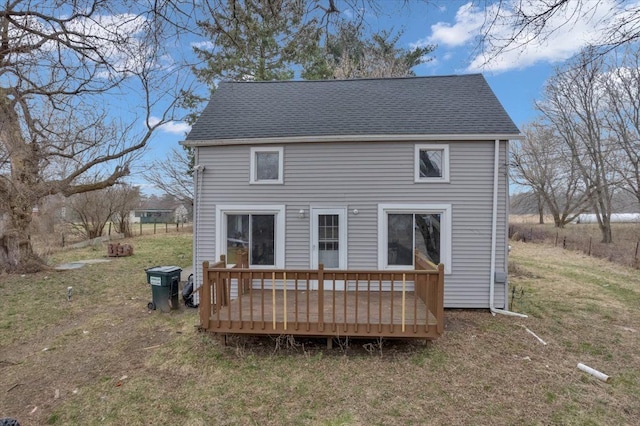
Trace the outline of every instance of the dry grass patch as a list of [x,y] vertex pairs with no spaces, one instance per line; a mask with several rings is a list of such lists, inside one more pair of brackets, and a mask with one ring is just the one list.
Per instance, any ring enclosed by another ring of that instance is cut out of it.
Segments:
[[597,224],[569,224],[562,228],[555,228],[552,221],[543,225],[537,224],[527,224],[510,217],[509,236],[512,240],[547,244],[573,251],[578,251],[590,256],[608,260],[615,263],[640,269],[640,223],[612,223],[612,233],[614,242],[609,244],[601,243],[601,233]]
[[[133,240],[136,255],[79,271],[23,277],[0,277],[0,324],[9,324],[0,329],[0,416],[18,417],[22,424],[173,424],[196,425],[221,424],[308,424],[313,425],[412,424],[640,424],[640,383],[638,346],[640,315],[637,311],[640,283],[637,272],[570,252],[537,245],[514,243],[512,263],[519,273],[512,275],[510,283],[522,291],[513,308],[531,315],[528,319],[490,315],[487,311],[447,310],[445,336],[426,347],[423,342],[348,340],[335,341],[333,350],[327,350],[323,340],[294,340],[284,337],[222,339],[196,331],[197,311],[184,309],[168,314],[148,313],[145,305],[150,296],[143,269],[158,264],[176,264],[184,266],[190,263],[190,239],[180,240],[173,236]],[[613,378],[606,384],[576,369],[578,361],[607,373]],[[98,256],[88,249],[60,255],[59,261]],[[72,304],[65,301],[63,291],[69,285],[79,288]],[[548,343],[545,347],[523,329],[525,325]],[[27,303],[36,292],[43,293],[36,308]]]

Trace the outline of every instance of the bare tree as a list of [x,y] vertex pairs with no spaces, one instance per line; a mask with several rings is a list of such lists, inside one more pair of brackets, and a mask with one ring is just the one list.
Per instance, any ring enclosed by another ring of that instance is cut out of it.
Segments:
[[113,200],[109,193],[110,188],[75,194],[68,199],[67,206],[69,213],[69,221],[73,226],[81,229],[87,239],[92,239],[102,236],[105,225],[110,219],[113,212]]
[[181,202],[193,206],[193,165],[193,154],[190,150],[173,147],[169,153],[167,159],[160,161],[154,161],[148,169],[143,174],[146,180],[151,183],[157,188],[166,194],[170,195]]
[[140,191],[139,187],[125,184],[121,185],[117,185],[111,188],[108,195],[112,201],[112,213],[110,217],[112,222],[114,222],[117,232],[124,235],[126,237],[130,237],[133,235],[130,225],[131,212],[140,204]]
[[607,124],[615,138],[618,147],[616,156],[611,165],[616,168],[624,182],[621,188],[634,195],[640,203],[640,53],[635,49],[630,48],[623,51],[619,60],[611,66],[611,71],[606,74],[605,91],[608,112],[607,117]]
[[[509,210],[510,214],[522,215],[525,214],[532,214],[536,212],[540,215],[544,215],[544,203],[541,203],[540,198],[532,191],[527,191],[525,192],[519,192],[509,195]],[[539,219],[540,224],[544,223],[543,219]]]
[[538,209],[540,216],[540,223],[543,223],[542,215],[542,204],[546,205],[553,218],[556,227],[562,227],[574,219],[586,209],[588,200],[578,164],[579,157],[572,155],[568,147],[557,133],[555,128],[538,120],[523,127],[523,132],[526,140],[514,144],[511,150],[511,157],[510,162],[512,179],[518,184],[531,188],[538,200]]
[[173,1],[142,1],[129,6],[127,12],[117,9],[116,3],[97,0],[49,1],[45,0],[15,0],[4,2],[0,9],[0,200],[0,271],[34,270],[42,266],[30,243],[31,210],[46,196],[56,194],[69,196],[112,186],[130,173],[130,165],[142,151],[158,127],[174,118],[176,96],[184,81],[177,74],[179,67],[168,58],[166,38],[186,17]]
[[116,231],[127,236],[131,236],[129,221],[130,212],[136,208],[140,201],[140,195],[139,188],[126,184],[117,184],[112,186],[98,190],[75,194],[67,199],[66,207],[69,212],[67,221],[75,227],[79,227],[83,232],[86,238],[91,239],[102,236],[105,226],[110,220],[116,224]]
[[611,166],[610,158],[616,155],[616,145],[606,127],[604,92],[605,87],[603,71],[605,68],[604,57],[594,57],[592,50],[587,49],[575,60],[567,64],[564,70],[560,70],[546,83],[543,100],[537,103],[537,108],[554,126],[568,148],[573,161],[577,166],[584,184],[590,207],[596,215],[602,235],[602,241],[606,243],[612,242],[612,237],[610,220],[612,212],[612,199],[619,179]]

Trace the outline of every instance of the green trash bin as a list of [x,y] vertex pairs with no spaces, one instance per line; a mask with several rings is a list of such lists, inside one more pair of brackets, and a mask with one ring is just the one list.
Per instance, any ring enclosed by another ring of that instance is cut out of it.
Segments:
[[152,293],[152,301],[148,303],[148,309],[153,310],[158,309],[163,312],[169,312],[170,310],[179,308],[179,285],[182,269],[176,266],[157,266],[145,270],[147,275],[147,283],[151,285]]

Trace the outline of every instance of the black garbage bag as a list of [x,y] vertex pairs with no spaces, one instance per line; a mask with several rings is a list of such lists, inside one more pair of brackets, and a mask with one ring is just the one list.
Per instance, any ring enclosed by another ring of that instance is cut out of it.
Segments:
[[190,274],[184,287],[182,291],[182,296],[186,307],[197,308],[198,304],[194,303],[194,293],[193,274]]

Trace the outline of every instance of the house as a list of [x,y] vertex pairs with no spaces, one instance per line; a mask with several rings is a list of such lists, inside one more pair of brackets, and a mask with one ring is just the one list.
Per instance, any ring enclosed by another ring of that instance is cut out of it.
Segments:
[[[226,264],[238,263],[239,253],[247,252],[249,269],[298,270],[302,269],[349,270],[402,271],[416,268],[414,250],[432,264],[444,264],[444,306],[452,308],[505,308],[507,299],[508,141],[521,135],[481,74],[448,76],[349,80],[263,82],[222,82],[183,144],[195,148],[194,266],[226,255]],[[205,271],[197,265],[195,283],[201,284]],[[339,281],[340,289],[349,289],[348,279]]]
[[186,223],[188,216],[188,210],[182,203],[175,201],[168,202],[164,200],[148,199],[141,201],[139,206],[130,213],[130,223]]

